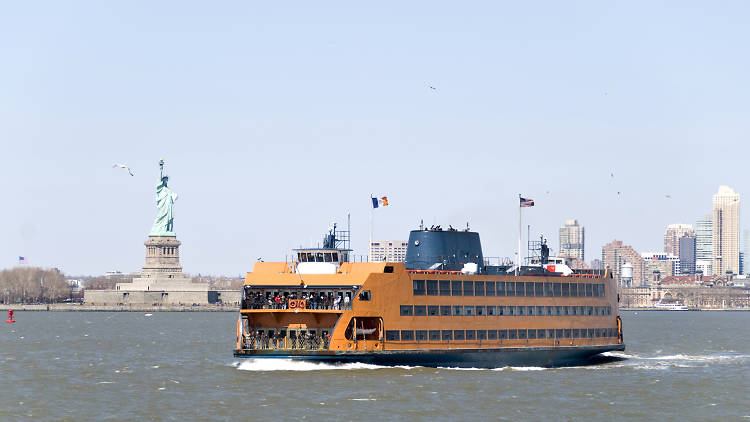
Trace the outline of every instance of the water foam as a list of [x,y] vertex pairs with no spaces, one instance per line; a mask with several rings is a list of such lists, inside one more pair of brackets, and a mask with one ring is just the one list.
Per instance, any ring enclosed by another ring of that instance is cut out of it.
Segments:
[[[393,367],[383,366],[356,362],[350,363],[334,363],[322,362],[300,361],[289,359],[248,359],[232,365],[237,367],[237,369],[248,371],[309,371],[332,370],[360,370],[367,369],[371,370],[378,369],[395,368]],[[401,368],[408,369],[408,367],[398,367]]]

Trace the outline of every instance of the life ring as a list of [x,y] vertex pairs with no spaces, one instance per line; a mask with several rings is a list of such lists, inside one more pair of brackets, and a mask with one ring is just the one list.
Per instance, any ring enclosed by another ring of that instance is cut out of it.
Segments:
[[306,303],[304,299],[302,299],[298,301],[298,307],[302,309],[305,309],[306,307]]
[[293,299],[291,300],[289,300],[289,307],[290,309],[298,307],[297,306],[297,300]]

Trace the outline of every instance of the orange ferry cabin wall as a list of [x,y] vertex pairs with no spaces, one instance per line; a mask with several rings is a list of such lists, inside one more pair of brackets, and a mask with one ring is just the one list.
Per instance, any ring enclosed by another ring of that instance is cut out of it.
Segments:
[[[616,328],[617,294],[615,281],[611,278],[525,276],[521,277],[489,275],[409,274],[402,263],[342,263],[337,274],[301,274],[302,279],[307,287],[324,286],[360,286],[371,293],[369,302],[360,300],[358,295],[353,296],[353,310],[307,310],[296,313],[292,311],[266,310],[252,312],[252,321],[260,326],[277,327],[301,324],[314,328],[336,327],[331,334],[330,350],[352,350],[354,342],[345,338],[345,331],[353,317],[383,317],[382,335],[387,330],[471,330],[531,329]],[[413,279],[425,280],[510,281],[605,283],[605,297],[453,296],[413,296]],[[611,306],[612,315],[592,316],[400,316],[400,305],[431,305],[444,306],[465,305],[568,306]],[[447,343],[443,341],[386,341],[386,349],[419,349],[485,347],[534,345],[554,345],[554,339],[542,339],[492,340],[452,340]],[[247,273],[245,285],[270,286],[300,286],[300,275],[292,272],[293,263],[267,263],[257,262],[252,273]],[[613,337],[562,339],[556,344],[565,345],[569,342],[577,345],[592,344],[613,344]],[[358,340],[356,349],[366,348],[372,350],[380,342]],[[386,266],[392,267],[393,273],[384,273]]]

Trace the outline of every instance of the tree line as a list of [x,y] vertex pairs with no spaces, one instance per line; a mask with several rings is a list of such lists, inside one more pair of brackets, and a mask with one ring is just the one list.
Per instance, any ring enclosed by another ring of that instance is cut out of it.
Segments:
[[57,269],[44,269],[37,267],[20,267],[0,271],[0,303],[45,303],[62,301],[71,298],[71,289],[66,280],[65,275]]

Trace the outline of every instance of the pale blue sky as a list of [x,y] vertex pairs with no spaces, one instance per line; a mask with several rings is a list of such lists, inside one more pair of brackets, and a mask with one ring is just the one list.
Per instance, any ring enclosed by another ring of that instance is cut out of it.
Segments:
[[[154,194],[159,158],[165,158],[171,186],[179,195],[175,219],[185,272],[236,275],[249,271],[255,258],[280,259],[294,247],[317,242],[333,219],[344,224],[347,210],[352,214],[355,253],[366,254],[370,194],[389,195],[391,206],[376,211],[375,238],[404,239],[423,217],[426,224],[464,226],[467,220],[481,234],[486,256],[511,256],[516,244],[518,192],[536,200],[537,206],[524,212],[534,236],[544,232],[557,250],[557,230],[566,218],[577,218],[587,229],[587,262],[601,255],[601,245],[617,237],[641,251],[662,249],[666,224],[693,221],[711,210],[711,195],[724,183],[744,195],[750,192],[747,174],[750,99],[749,10],[746,2],[430,2],[139,2],[8,2],[0,14],[0,183],[4,199],[0,211],[0,269],[14,266],[20,254],[36,265],[55,266],[70,274],[97,274],[109,270],[138,271],[144,260],[144,242],[155,215]],[[124,161],[136,171],[135,178],[110,167]]]

